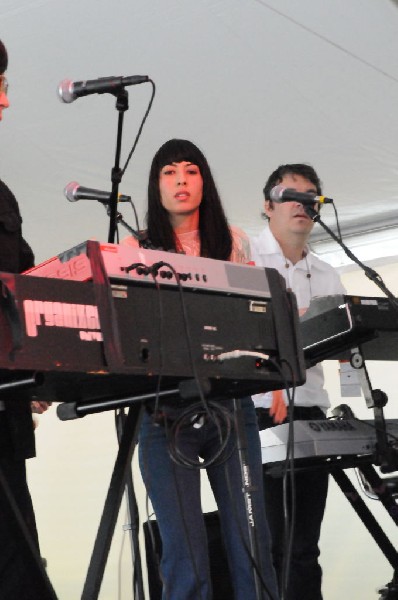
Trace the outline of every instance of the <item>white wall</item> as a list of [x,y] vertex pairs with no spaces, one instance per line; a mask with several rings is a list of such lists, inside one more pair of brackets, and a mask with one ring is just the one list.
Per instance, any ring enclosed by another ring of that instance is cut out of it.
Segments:
[[[117,449],[113,413],[104,413],[69,422],[58,421],[54,407],[46,414],[41,416],[37,434],[38,458],[29,461],[29,480],[37,517],[43,555],[47,558],[49,575],[60,600],[76,599],[80,597]],[[348,597],[363,600],[378,599],[375,589],[391,580],[392,569],[340,491],[332,480],[321,540],[322,563],[324,570],[324,600],[335,600]],[[101,591],[100,600],[131,599],[131,561],[128,537],[123,541],[122,525],[126,510],[123,504]],[[387,417],[398,417],[395,393],[396,381],[394,375],[396,363],[372,363],[367,364],[373,386],[385,390],[390,398],[386,411]],[[371,296],[382,295],[360,272],[353,271],[342,275],[348,293]],[[326,380],[333,407],[341,402],[337,372],[337,363],[331,361],[325,364]],[[397,529],[382,507],[372,502],[371,507],[394,542],[398,544]],[[394,293],[398,293],[398,264],[392,264],[377,269]],[[361,419],[373,417],[362,398],[344,399]],[[142,517],[145,518],[145,495],[138,470],[134,463],[134,479]],[[208,487],[204,485],[204,510],[212,510],[214,506]],[[122,582],[120,597],[117,592],[119,578]],[[119,555],[122,573],[119,577]]]

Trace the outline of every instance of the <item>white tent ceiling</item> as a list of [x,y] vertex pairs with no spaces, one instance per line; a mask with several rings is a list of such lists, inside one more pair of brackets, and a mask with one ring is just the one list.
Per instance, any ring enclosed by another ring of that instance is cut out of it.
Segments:
[[[39,262],[88,238],[108,239],[108,221],[103,207],[95,202],[69,203],[63,196],[63,187],[73,179],[88,187],[110,189],[110,175],[114,160],[117,120],[113,95],[92,95],[68,105],[61,103],[55,92],[62,79],[81,80],[114,75],[148,74],[156,85],[156,97],[137,148],[119,190],[133,197],[142,222],[145,210],[146,184],[150,160],[160,144],[171,137],[185,137],[199,144],[209,159],[230,220],[253,234],[261,229],[262,188],[267,175],[281,162],[309,162],[315,166],[324,184],[324,192],[335,199],[343,232],[398,223],[398,7],[389,0],[98,0],[0,0],[1,37],[9,50],[10,109],[5,112],[1,128],[2,152],[0,175],[17,194],[23,214],[25,231]],[[128,88],[130,108],[125,117],[122,164],[128,154],[150,97],[150,84]],[[334,224],[333,211],[326,206],[322,214],[327,224]],[[132,212],[123,207],[124,218],[133,226]]]

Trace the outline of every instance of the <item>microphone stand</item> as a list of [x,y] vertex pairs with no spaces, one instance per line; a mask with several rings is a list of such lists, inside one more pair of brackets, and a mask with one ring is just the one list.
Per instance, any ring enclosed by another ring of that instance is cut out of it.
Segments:
[[[384,414],[384,408],[388,401],[387,395],[381,390],[374,390],[372,389],[363,354],[361,348],[352,348],[351,365],[358,370],[358,371],[365,400],[368,408],[373,408],[374,413],[377,444],[378,449],[376,459],[381,466],[382,471],[387,472],[397,469],[398,463],[397,453],[396,449],[391,447],[389,443]],[[319,223],[323,228],[340,246],[348,257],[362,269],[367,277],[378,286],[381,291],[386,295],[391,305],[398,314],[398,303],[397,299],[387,287],[378,273],[374,270],[360,261],[343,242],[322,220],[318,212],[310,205],[304,205],[305,212],[310,216],[313,221]]]
[[398,300],[387,287],[378,273],[374,270],[360,261],[343,242],[322,220],[319,213],[310,205],[304,205],[305,212],[307,213],[314,222],[319,223],[322,227],[340,246],[348,257],[360,267],[368,278],[377,285],[382,292],[386,295],[394,309],[398,312]]
[[[139,243],[139,246],[146,249],[151,249],[155,250],[156,249],[150,241],[149,239],[143,239],[143,238],[139,231],[134,230],[124,219],[123,215],[120,212],[116,211],[116,222],[121,224]],[[110,216],[110,209],[109,205],[103,205],[106,209],[108,216]]]
[[[115,163],[111,173],[112,188],[107,211],[110,219],[109,226],[108,243],[114,243],[118,216],[117,207],[119,190],[119,186],[122,176],[122,171],[120,168],[120,162],[124,114],[129,107],[128,102],[128,92],[123,86],[115,91],[116,101],[116,108],[118,112],[118,117],[117,134],[115,156]],[[134,597],[143,600],[144,596],[140,552],[138,537],[139,519],[138,509],[134,489],[131,467],[126,472],[125,487],[130,523],[126,528],[130,530],[131,546],[134,573],[133,582],[133,591]],[[122,437],[126,418],[123,407],[115,413],[116,431],[119,443]],[[136,238],[138,234],[129,228],[129,230]]]
[[[123,215],[119,212],[117,210],[116,215],[116,222],[119,223],[124,226],[125,229],[140,243],[141,239],[140,233],[135,230],[124,220]],[[110,213],[110,208],[108,206],[107,212],[109,216]]]
[[149,240],[142,240],[140,233],[131,228],[124,220],[122,215],[117,211],[117,207],[119,192],[119,185],[123,174],[120,168],[120,162],[122,139],[123,124],[125,111],[129,109],[128,100],[128,92],[124,87],[115,91],[116,99],[116,108],[118,111],[118,119],[117,136],[115,156],[115,163],[111,173],[112,188],[107,211],[109,218],[109,224],[108,243],[114,243],[117,223],[122,224],[134,238],[138,240],[140,246],[146,248],[155,249]]
[[128,102],[128,92],[124,87],[115,91],[116,99],[116,108],[118,111],[118,119],[117,136],[115,156],[115,163],[111,173],[112,188],[110,197],[109,208],[109,214],[110,218],[108,240],[109,243],[114,243],[116,227],[116,219],[118,195],[119,185],[121,180],[122,174],[120,167],[120,161],[124,115],[125,111],[129,109]]

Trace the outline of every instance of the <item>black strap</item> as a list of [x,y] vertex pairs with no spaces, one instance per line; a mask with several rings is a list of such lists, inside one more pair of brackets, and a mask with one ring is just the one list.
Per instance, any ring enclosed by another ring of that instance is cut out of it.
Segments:
[[9,357],[11,361],[15,361],[15,353],[22,348],[23,334],[23,328],[22,323],[15,300],[15,296],[6,282],[6,280],[13,276],[3,274],[0,278],[1,285],[0,306],[7,319],[8,323],[10,327],[12,343],[11,349],[9,353]]

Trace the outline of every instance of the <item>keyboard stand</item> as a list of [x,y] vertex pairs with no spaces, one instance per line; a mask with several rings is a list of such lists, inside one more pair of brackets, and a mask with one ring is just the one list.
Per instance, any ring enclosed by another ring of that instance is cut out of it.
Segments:
[[94,600],[98,598],[109,551],[120,508],[122,498],[128,476],[135,447],[137,443],[138,433],[144,408],[143,403],[137,403],[130,406],[119,441],[119,448],[110,483],[92,554],[82,594],[81,600]]
[[[382,593],[379,600],[398,600],[398,553],[385,533],[344,471],[339,468],[332,468],[330,472],[339,487],[367,529],[394,570],[393,578]],[[384,506],[396,525],[398,525],[398,516],[397,505],[391,493],[386,487],[376,471],[372,465],[362,465],[358,469],[363,475],[372,488],[372,489]]]
[[62,420],[71,420],[100,412],[128,407],[128,413],[117,420],[117,431],[119,446],[112,474],[89,565],[83,590],[80,600],[97,600],[99,593],[124,491],[126,490],[131,524],[132,552],[135,570],[134,575],[134,588],[137,598],[143,597],[142,575],[138,541],[138,531],[137,524],[138,514],[131,473],[131,463],[138,438],[138,434],[146,401],[151,400],[175,397],[181,392],[178,388],[123,398],[103,400],[104,399],[70,403],[61,403],[57,408],[58,417]]
[[[372,388],[364,357],[360,347],[351,349],[351,365],[357,370],[363,393],[367,407],[373,409],[377,444],[372,464],[361,463],[357,468],[360,473],[367,482],[375,495],[385,508],[396,525],[398,525],[398,506],[390,489],[385,485],[385,481],[379,476],[373,465],[379,466],[381,471],[385,473],[394,471],[398,469],[398,455],[396,450],[389,442],[384,413],[384,408],[388,401],[387,395],[381,390]],[[342,469],[331,468],[330,472],[337,483],[394,570],[393,580],[381,592],[380,600],[398,600],[398,553],[384,532],[375,518],[359,495],[349,479]]]

